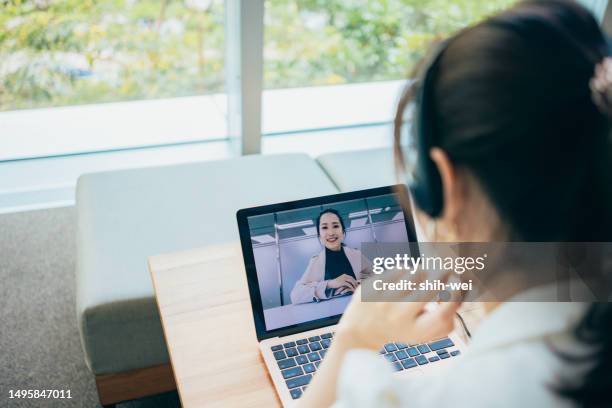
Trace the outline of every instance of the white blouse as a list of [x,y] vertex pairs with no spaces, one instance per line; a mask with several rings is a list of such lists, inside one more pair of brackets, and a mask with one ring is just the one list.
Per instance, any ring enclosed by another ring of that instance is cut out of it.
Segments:
[[566,364],[549,345],[560,346],[562,350],[567,350],[566,345],[576,350],[576,344],[570,332],[583,315],[587,307],[585,303],[506,302],[493,311],[478,327],[464,356],[444,371],[437,371],[430,376],[396,376],[388,363],[376,353],[364,350],[354,350],[347,353],[341,369],[334,408],[387,407],[540,407],[573,407],[572,403],[556,394],[552,387],[559,384],[561,378],[574,382],[585,370]]

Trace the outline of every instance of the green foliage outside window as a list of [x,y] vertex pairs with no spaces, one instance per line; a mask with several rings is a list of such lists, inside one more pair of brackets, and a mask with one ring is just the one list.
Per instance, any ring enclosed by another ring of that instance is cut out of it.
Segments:
[[[223,91],[224,75],[223,48],[224,34],[224,0],[0,0],[0,110],[5,110],[195,95]],[[404,78],[430,42],[511,4],[513,0],[266,0],[265,41],[265,88],[276,88],[387,80]]]
[[279,87],[333,84],[385,80],[406,78],[415,63],[420,59],[431,42],[449,35],[464,27],[513,4],[516,0],[304,0],[297,1],[276,0],[266,0],[266,27],[265,78],[267,87]]

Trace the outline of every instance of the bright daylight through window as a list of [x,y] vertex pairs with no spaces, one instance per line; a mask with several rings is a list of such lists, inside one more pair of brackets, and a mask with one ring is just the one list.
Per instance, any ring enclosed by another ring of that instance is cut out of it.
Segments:
[[171,97],[219,92],[223,90],[223,1],[199,0],[174,1],[168,0],[32,0],[14,1],[4,1],[0,21],[1,89],[0,110],[8,110]]
[[423,52],[432,41],[443,38],[469,24],[475,22],[492,13],[513,4],[515,0],[279,0],[266,0],[265,29],[265,50],[264,59],[266,88],[279,88],[345,84],[349,83],[394,80],[406,78],[415,62],[422,56]]
[[[3,146],[0,160],[121,149],[205,140],[222,140],[227,137],[227,110],[225,94],[225,38],[228,21],[226,11],[228,0],[2,0],[0,19],[0,120],[3,124]],[[265,2],[264,27],[264,80],[262,133],[279,135],[304,131],[389,123],[399,87],[428,44],[515,2],[509,0],[254,0]]]

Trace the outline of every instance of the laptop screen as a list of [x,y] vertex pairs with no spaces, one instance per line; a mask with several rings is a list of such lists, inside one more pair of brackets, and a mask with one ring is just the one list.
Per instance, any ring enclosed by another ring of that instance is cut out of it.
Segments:
[[[399,204],[397,195],[389,188],[368,190],[376,195],[326,202],[313,204],[312,200],[304,200],[304,206],[278,206],[272,211],[246,217],[266,332],[341,315],[350,301],[354,289],[359,283],[369,262],[361,253],[361,244],[368,242],[410,242],[404,214]],[[346,197],[351,195],[343,194],[336,197]]]

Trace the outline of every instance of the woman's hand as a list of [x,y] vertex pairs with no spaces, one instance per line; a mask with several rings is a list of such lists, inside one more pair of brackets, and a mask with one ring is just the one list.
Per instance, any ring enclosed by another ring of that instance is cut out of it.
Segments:
[[346,288],[352,291],[356,290],[358,284],[356,280],[352,276],[345,274],[343,274],[334,279],[327,281],[327,285],[326,287],[331,289]]
[[426,308],[428,302],[407,300],[380,302],[361,302],[360,288],[358,289],[342,317],[337,328],[337,336],[349,339],[354,348],[366,348],[377,350],[384,344],[397,341],[415,344],[446,336],[453,330],[455,313],[460,306],[461,302],[447,302],[430,309]]
[[445,336],[453,329],[455,312],[460,305],[460,302],[444,303],[431,310],[425,308],[428,302],[396,299],[389,297],[387,302],[361,302],[361,286],[355,293],[336,329],[336,334],[326,356],[304,395],[299,402],[299,407],[324,406],[330,406],[336,398],[337,383],[341,365],[345,355],[349,350],[359,348],[367,348],[378,351],[385,343],[400,341],[411,344],[416,344]]

